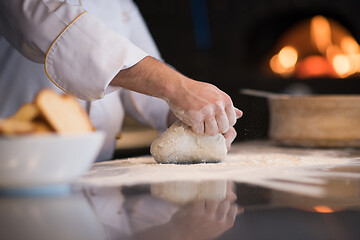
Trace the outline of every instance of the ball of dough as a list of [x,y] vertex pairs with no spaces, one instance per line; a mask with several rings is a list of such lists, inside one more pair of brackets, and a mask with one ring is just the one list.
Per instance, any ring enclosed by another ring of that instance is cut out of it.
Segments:
[[163,133],[164,134],[153,142],[150,149],[151,154],[158,163],[190,163],[213,162],[218,162],[224,159],[227,153],[227,149],[224,136],[220,133],[214,136],[202,135],[197,135],[186,125],[179,121],[177,121]]

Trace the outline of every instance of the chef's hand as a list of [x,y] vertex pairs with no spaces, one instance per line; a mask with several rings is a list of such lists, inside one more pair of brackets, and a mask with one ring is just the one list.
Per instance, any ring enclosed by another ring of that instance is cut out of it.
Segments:
[[226,134],[236,122],[236,120],[242,116],[242,112],[238,109],[234,107],[231,99],[228,95],[213,85],[208,83],[193,80],[176,71],[165,64],[151,57],[146,57],[132,67],[120,71],[111,82],[111,85],[123,87],[131,90],[160,98],[166,101],[177,118],[192,128],[195,133],[200,134],[215,135],[218,133]]
[[[224,138],[225,138],[226,144],[228,151],[230,150],[232,142],[233,142],[237,135],[237,133],[235,129],[231,126],[227,132],[223,134]],[[170,111],[168,117],[168,126],[170,126],[179,119],[174,115],[174,113]]]
[[231,127],[236,123],[236,120],[242,116],[242,112],[238,109],[234,107],[231,98],[226,94],[213,85],[206,83],[197,81],[184,77],[180,82],[181,84],[168,100],[169,105],[176,117],[186,124],[191,127],[194,132],[198,134],[215,135],[218,133],[226,134]]

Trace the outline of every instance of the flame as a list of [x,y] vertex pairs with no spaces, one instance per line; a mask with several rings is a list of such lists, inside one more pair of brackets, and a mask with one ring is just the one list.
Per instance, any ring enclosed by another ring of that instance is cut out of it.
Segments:
[[342,38],[340,45],[342,51],[346,54],[354,54],[359,53],[359,46],[354,38],[350,36],[346,36]]
[[356,54],[354,56],[354,64],[355,72],[360,72],[360,53]]
[[360,71],[360,47],[359,45],[353,37],[349,35],[347,35],[342,38],[340,45],[340,47],[342,51],[346,56],[347,57],[350,64],[350,68],[346,75],[349,75],[353,74]]
[[329,46],[326,52],[326,56],[328,60],[332,65],[335,71],[339,77],[346,77],[359,71],[360,69],[360,53],[358,53],[359,49],[359,45],[357,43],[353,38],[349,36],[345,36],[341,42],[341,46],[333,45]]
[[343,54],[339,54],[335,56],[332,61],[332,64],[336,73],[341,77],[345,77],[349,75],[350,75],[351,65],[349,58],[345,55]]
[[277,54],[273,56],[270,61],[270,66],[273,72],[280,74],[282,74],[286,72],[286,68],[283,67],[280,63],[279,59],[279,55]]
[[328,19],[323,16],[318,15],[312,18],[310,24],[310,29],[311,39],[320,53],[325,54],[326,51],[328,47],[332,45],[331,36],[331,28]]
[[[339,78],[344,78],[356,73],[360,73],[360,46],[353,37],[334,22],[323,16],[318,15],[311,18],[310,23],[310,38],[314,48],[310,51],[306,47],[303,52],[300,44],[290,42],[271,58],[270,62],[270,66],[273,72],[281,75],[285,77],[289,76],[294,73],[298,77],[302,78],[321,77],[323,76]],[[291,45],[295,44],[296,49]],[[312,55],[315,50],[316,54]]]
[[342,53],[342,52],[339,46],[335,45],[331,45],[327,48],[325,56],[326,54],[326,56],[330,63],[334,58],[334,57]]
[[305,78],[324,77],[338,77],[331,64],[328,60],[328,59],[322,56],[316,55],[312,55],[314,56],[309,56],[299,62],[296,66],[295,73],[296,77],[301,78]]
[[285,46],[280,50],[278,54],[276,54],[271,58],[270,62],[270,66],[273,72],[283,75],[288,75],[293,72],[296,63],[298,58],[298,54],[295,48],[290,46]]
[[323,213],[330,213],[334,212],[334,210],[327,206],[319,205],[320,206],[315,206],[313,207],[316,212]]
[[282,66],[287,69],[294,67],[296,63],[298,58],[298,54],[295,48],[290,46],[286,46],[282,48],[279,53],[279,61]]

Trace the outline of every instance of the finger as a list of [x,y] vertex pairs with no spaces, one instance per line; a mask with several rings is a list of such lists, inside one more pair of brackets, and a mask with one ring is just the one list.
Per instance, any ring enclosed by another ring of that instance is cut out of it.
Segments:
[[238,215],[238,206],[234,204],[232,205],[231,206],[229,210],[226,218],[226,222],[228,223],[228,227],[231,228],[233,225],[237,215]]
[[208,135],[213,136],[217,134],[219,130],[218,127],[217,123],[215,119],[215,118],[212,117],[205,120],[205,131],[204,131],[206,135]]
[[220,203],[216,213],[216,220],[220,222],[225,222],[231,205],[230,206],[230,202],[226,200],[225,200]]
[[233,127],[229,128],[229,131],[224,134],[223,135],[225,139],[226,145],[228,150],[230,150],[231,146],[231,144],[234,140],[236,138],[237,134],[234,128],[235,127]]
[[234,192],[230,191],[226,193],[226,199],[230,201],[231,202],[235,202],[237,200],[237,196]]
[[235,107],[236,118],[238,119],[242,117],[243,116],[243,112],[240,110],[236,108]]
[[193,132],[194,132],[199,135],[204,134],[204,123],[202,120],[201,122],[197,122],[190,125]]
[[230,203],[232,203],[236,201],[237,200],[237,196],[235,192],[236,191],[236,187],[234,182],[232,181],[227,181],[226,188],[226,199],[230,201]]
[[232,104],[231,105],[226,107],[225,110],[229,123],[229,126],[234,126],[236,122],[237,117],[236,115],[236,111]]
[[206,202],[205,200],[205,207],[207,215],[211,215],[211,216],[215,214],[218,208],[219,202],[211,200],[207,200]]
[[229,129],[229,120],[226,114],[225,115],[225,111],[221,111],[220,114],[217,115],[216,118],[218,129],[219,131],[217,132],[222,133],[226,133]]

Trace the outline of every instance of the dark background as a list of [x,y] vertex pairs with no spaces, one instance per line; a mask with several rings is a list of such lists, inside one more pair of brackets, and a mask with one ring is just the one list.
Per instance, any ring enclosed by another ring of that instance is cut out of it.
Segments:
[[237,140],[267,138],[268,118],[267,100],[238,94],[240,88],[250,88],[280,92],[293,83],[301,82],[311,87],[314,93],[360,93],[360,79],[353,78],[345,79],[284,79],[270,74],[262,69],[263,61],[275,52],[274,46],[278,38],[292,26],[302,20],[319,14],[335,19],[348,29],[359,43],[360,35],[360,1],[352,0],[333,1],[325,0],[251,0],[247,1],[231,0],[161,0],[155,1],[135,0],[139,7],[158,46],[164,60],[181,72],[189,77],[214,84],[232,97],[234,104],[244,112],[243,118],[239,120],[235,127],[238,132]]

